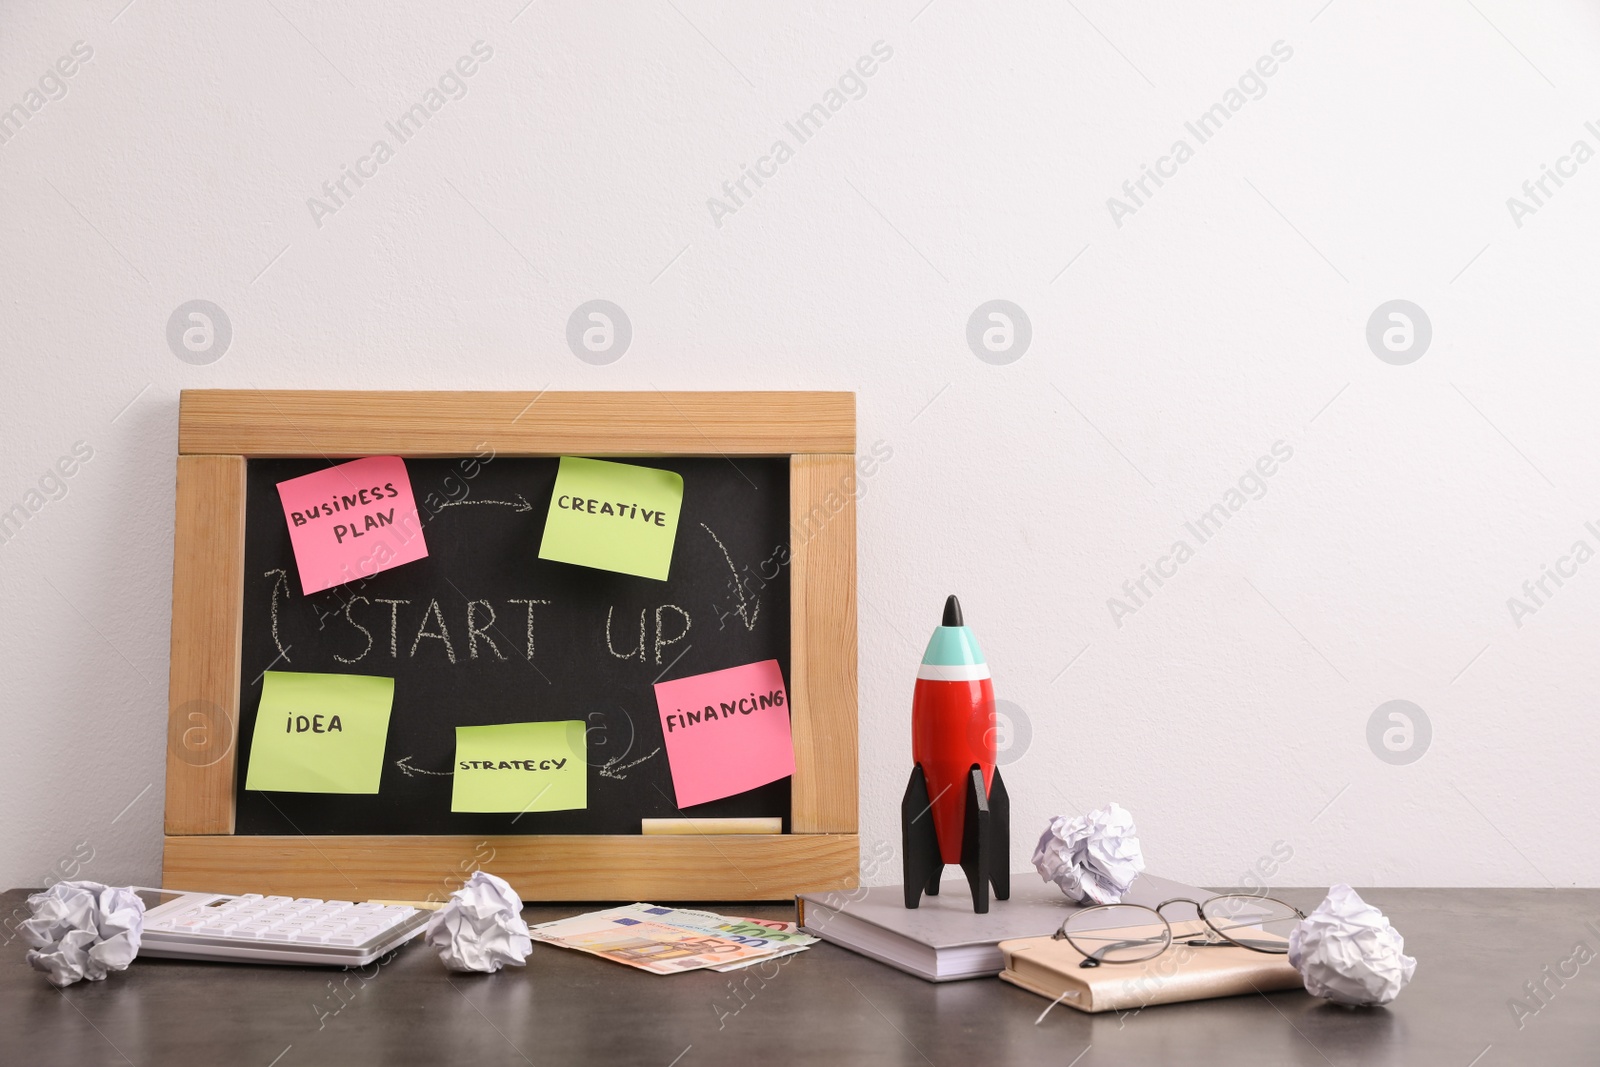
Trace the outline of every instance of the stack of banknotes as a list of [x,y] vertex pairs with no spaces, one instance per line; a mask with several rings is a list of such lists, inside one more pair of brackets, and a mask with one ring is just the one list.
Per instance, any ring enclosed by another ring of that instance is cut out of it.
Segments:
[[727,972],[802,951],[819,939],[800,932],[794,923],[731,917],[710,912],[637,903],[531,926],[529,935],[536,941],[585,952],[656,974],[670,974],[699,969]]

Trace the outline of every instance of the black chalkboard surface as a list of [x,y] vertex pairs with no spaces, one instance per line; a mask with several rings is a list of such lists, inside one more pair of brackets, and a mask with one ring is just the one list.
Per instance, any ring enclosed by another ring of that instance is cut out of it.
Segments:
[[[248,460],[237,834],[639,834],[641,818],[678,815],[652,683],[776,658],[789,682],[790,614],[787,560],[789,490],[788,459],[672,458],[625,461],[678,472],[684,478],[684,498],[669,580],[663,582],[542,560],[537,555],[559,460],[494,456],[487,448],[478,457],[406,461],[430,555],[372,577],[303,597],[276,484],[331,465],[327,460],[257,459]],[[268,793],[244,789],[264,670],[388,675],[397,682],[379,793],[373,795]],[[455,726],[578,719],[588,723],[588,808],[512,815],[450,812]],[[787,833],[791,783],[788,779],[687,811],[696,817],[781,816]]]

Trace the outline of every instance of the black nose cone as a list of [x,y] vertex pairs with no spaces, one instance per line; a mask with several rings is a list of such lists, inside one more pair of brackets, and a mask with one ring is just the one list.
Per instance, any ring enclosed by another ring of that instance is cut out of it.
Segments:
[[955,627],[964,625],[961,607],[957,597],[952,594],[947,599],[944,610],[942,625],[949,627]]

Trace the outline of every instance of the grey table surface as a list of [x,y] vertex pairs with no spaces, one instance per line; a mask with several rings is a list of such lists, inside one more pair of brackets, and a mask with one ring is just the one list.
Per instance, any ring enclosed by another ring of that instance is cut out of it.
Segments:
[[[1038,1018],[1049,1002],[992,978],[933,985],[825,943],[790,959],[772,975],[691,973],[663,978],[570,951],[536,945],[526,967],[490,976],[448,974],[426,946],[413,941],[385,965],[357,972],[148,959],[102,981],[55,990],[23,960],[25,948],[8,918],[0,971],[0,1063],[24,1065],[209,1065],[624,1064],[694,1067],[711,1064],[788,1063],[943,1065],[1102,1064],[1336,1065],[1437,1064],[1457,1067],[1600,1063],[1600,961],[1577,946],[1600,951],[1600,890],[1372,889],[1363,895],[1386,912],[1419,962],[1413,984],[1387,1009],[1349,1011],[1297,991],[1157,1007],[1134,1013],[1087,1016],[1061,1006]],[[721,911],[792,919],[792,908],[726,906]],[[1274,894],[1309,910],[1323,891],[1282,889]],[[588,907],[527,908],[528,921],[547,921]],[[0,915],[16,915],[26,891],[0,894]],[[1515,997],[1527,1006],[1520,1020],[1510,1005]],[[1526,983],[1542,986],[1541,1000],[1531,998]]]

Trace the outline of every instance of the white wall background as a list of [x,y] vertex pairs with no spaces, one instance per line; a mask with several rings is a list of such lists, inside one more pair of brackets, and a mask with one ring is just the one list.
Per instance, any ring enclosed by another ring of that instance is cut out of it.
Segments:
[[[94,53],[0,148],[1,507],[43,505],[1,549],[0,885],[37,885],[70,866],[106,882],[154,881],[159,871],[177,394],[182,387],[856,389],[863,448],[881,438],[894,456],[866,486],[860,516],[862,830],[867,849],[897,840],[914,666],[946,593],[960,592],[998,682],[1032,732],[1006,753],[1019,869],[1044,818],[1116,799],[1135,812],[1154,871],[1202,883],[1238,883],[1279,842],[1293,852],[1272,883],[1596,885],[1600,561],[1584,565],[1518,626],[1506,602],[1581,539],[1600,550],[1594,308],[1600,276],[1600,162],[1588,162],[1517,226],[1505,201],[1582,141],[1600,150],[1600,11],[1577,0],[1307,0],[1291,3],[722,3],[715,0],[421,5],[97,0],[0,8],[0,108],[21,103],[78,40]],[[595,367],[568,351],[567,317],[593,297],[625,308],[635,334],[621,360]],[[1015,302],[1032,322],[1032,345],[1007,366],[979,361],[964,338],[973,309],[995,297]],[[1431,320],[1432,344],[1409,366],[1381,362],[1365,340],[1369,315],[1396,297],[1416,302]],[[168,316],[190,299],[213,300],[232,323],[230,346],[207,366],[181,362],[165,339]],[[1421,707],[1433,731],[1422,759],[1396,766],[1368,747],[1368,718],[1396,698]],[[384,129],[480,40],[494,55],[408,144]],[[1184,531],[1279,440],[1294,454],[1208,544]],[[1208,144],[1184,130],[1279,40],[1294,52]],[[808,144],[784,131],[881,40],[894,54]],[[1195,155],[1119,228],[1105,202],[1182,137]],[[706,202],[782,137],[796,154],[719,228]],[[306,203],[381,138],[395,155],[320,227]],[[1106,602],[1182,538],[1195,555],[1119,626]],[[94,450],[58,500],[28,494],[79,440]]]

